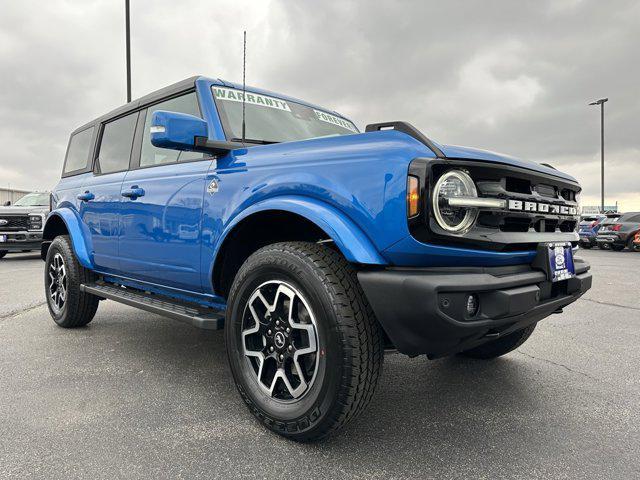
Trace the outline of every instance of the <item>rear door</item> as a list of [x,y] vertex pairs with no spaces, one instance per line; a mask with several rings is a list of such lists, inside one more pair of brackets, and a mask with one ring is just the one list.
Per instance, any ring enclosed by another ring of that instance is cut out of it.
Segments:
[[201,224],[206,178],[212,160],[199,153],[157,148],[150,143],[151,116],[155,110],[164,110],[201,116],[195,92],[188,92],[150,106],[140,112],[132,169],[126,175],[122,188],[123,194],[135,193],[140,194],[123,197],[122,234],[120,241],[121,268],[129,277],[146,282],[193,292],[201,292],[200,261],[202,234]]
[[98,270],[106,272],[118,272],[120,268],[119,255],[120,219],[122,202],[121,189],[123,180],[129,167],[134,137],[139,112],[134,112],[102,124],[100,138],[97,148],[93,175],[86,177],[79,199],[79,212],[89,238],[95,264]]

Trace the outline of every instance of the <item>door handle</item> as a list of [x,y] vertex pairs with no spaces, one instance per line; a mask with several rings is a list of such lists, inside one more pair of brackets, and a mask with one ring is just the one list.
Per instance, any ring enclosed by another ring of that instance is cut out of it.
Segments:
[[141,197],[145,195],[145,193],[144,189],[140,188],[136,185],[135,185],[130,188],[131,189],[126,189],[121,192],[121,195],[124,197],[130,198],[135,200],[136,198]]
[[89,191],[85,191],[84,193],[80,194],[77,195],[77,199],[81,201],[87,202],[94,199],[95,197],[95,195]]

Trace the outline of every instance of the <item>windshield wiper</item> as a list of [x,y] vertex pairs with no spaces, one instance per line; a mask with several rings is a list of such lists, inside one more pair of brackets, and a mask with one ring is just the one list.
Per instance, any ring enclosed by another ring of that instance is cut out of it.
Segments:
[[[244,141],[245,143],[251,143],[263,145],[274,144],[279,143],[281,142],[264,140],[255,139],[251,139],[245,138]],[[242,138],[232,138],[231,141],[236,142],[243,142]]]

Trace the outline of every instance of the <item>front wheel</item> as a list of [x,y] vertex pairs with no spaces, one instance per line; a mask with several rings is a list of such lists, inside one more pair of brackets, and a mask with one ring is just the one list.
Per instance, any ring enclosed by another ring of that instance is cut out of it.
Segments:
[[518,330],[503,337],[481,345],[472,349],[461,352],[460,355],[472,358],[481,359],[492,359],[501,356],[514,350],[523,344],[531,335],[536,327],[535,323],[528,327]]
[[8,252],[7,250],[0,250],[0,259],[4,257],[5,257]]
[[228,356],[233,376],[240,394],[252,413],[268,428],[284,436],[301,441],[315,440],[328,436],[361,413],[372,398],[383,365],[383,344],[381,330],[358,282],[354,268],[339,254],[324,245],[299,242],[272,244],[256,252],[243,264],[234,281],[229,296],[225,333]]
[[57,325],[66,328],[73,328],[86,325],[92,320],[97,310],[99,301],[98,297],[80,291],[80,284],[95,282],[95,273],[81,266],[74,254],[71,242],[68,236],[59,236],[54,239],[48,250],[45,262],[45,293],[50,314]]

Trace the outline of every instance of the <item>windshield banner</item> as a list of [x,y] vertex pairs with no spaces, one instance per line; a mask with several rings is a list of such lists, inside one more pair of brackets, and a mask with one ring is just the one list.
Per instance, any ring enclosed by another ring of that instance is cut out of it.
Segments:
[[351,131],[358,134],[357,130],[352,123],[341,118],[322,111],[317,110],[313,109],[318,119],[322,121],[336,125]]
[[[245,103],[248,104],[256,105],[273,108],[284,111],[291,112],[291,109],[287,102],[283,100],[267,96],[249,92],[246,92]],[[229,101],[242,102],[243,100],[243,92],[239,90],[214,86],[213,89],[214,95],[216,99]]]

